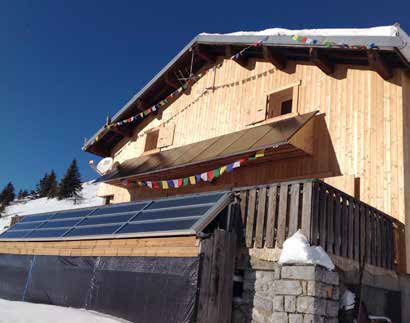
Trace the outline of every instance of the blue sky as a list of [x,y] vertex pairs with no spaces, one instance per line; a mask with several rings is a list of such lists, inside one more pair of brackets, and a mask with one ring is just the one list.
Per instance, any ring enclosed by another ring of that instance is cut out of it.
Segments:
[[249,1],[204,1],[96,1],[92,0],[14,1],[0,0],[0,106],[1,116],[0,137],[2,145],[0,156],[0,189],[9,181],[14,182],[17,189],[23,188],[32,189],[41,176],[53,168],[60,179],[73,158],[77,158],[84,181],[96,177],[88,165],[88,160],[96,157],[80,150],[85,136],[89,137],[104,123],[107,114],[112,115],[166,64],[170,59],[199,32],[231,32],[241,30],[259,30],[272,27],[299,28],[365,27],[398,23],[410,34],[409,1],[400,1],[379,3],[362,1],[325,2],[315,1]]

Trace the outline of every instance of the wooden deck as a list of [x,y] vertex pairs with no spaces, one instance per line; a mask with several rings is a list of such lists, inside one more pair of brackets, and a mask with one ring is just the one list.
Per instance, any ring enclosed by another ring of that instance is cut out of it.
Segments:
[[365,262],[372,265],[401,272],[405,271],[405,247],[404,224],[390,216],[319,180],[313,179],[309,180],[276,183],[268,185],[249,188],[242,188],[237,190],[241,198],[240,207],[241,217],[244,229],[246,248],[281,248],[285,239],[300,229],[313,245],[321,245],[327,253]]

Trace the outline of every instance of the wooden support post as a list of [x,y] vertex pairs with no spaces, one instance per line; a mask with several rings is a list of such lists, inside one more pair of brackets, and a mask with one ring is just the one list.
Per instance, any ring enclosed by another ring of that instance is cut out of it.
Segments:
[[286,68],[287,64],[287,60],[285,56],[274,50],[270,47],[263,47],[263,51],[264,59],[267,60],[273,64],[276,68],[280,70],[284,70]]
[[315,64],[318,68],[322,70],[325,74],[330,75],[334,73],[335,67],[334,63],[330,61],[327,57],[316,48],[310,48],[310,58],[311,62]]
[[393,77],[393,72],[389,65],[387,63],[380,55],[377,51],[373,50],[368,50],[367,53],[368,60],[370,67],[380,75],[383,79],[387,81]]

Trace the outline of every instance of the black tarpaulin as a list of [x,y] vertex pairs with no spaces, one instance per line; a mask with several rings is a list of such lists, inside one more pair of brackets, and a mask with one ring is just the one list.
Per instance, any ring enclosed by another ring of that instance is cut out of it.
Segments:
[[169,322],[194,322],[198,279],[199,257],[185,258],[163,257],[76,257],[44,256],[0,255],[0,298],[15,300],[23,300],[31,302],[88,309],[116,316],[134,322],[142,323]]

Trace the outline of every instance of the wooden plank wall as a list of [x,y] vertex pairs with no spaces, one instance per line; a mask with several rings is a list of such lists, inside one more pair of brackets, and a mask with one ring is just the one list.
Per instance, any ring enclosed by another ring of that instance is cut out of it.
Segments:
[[72,241],[42,242],[0,242],[0,253],[13,254],[57,255],[64,256],[129,256],[184,257],[191,257],[198,256],[199,252],[196,237],[165,237],[163,238],[141,238],[119,239],[92,240]]
[[[270,63],[257,61],[253,70],[245,69],[231,60],[220,60],[221,65],[208,73],[193,86],[190,94],[182,96],[163,113],[160,119],[156,119],[145,127],[140,133],[161,125],[173,116],[172,122],[176,125],[173,144],[168,149],[246,128],[247,120],[247,108],[277,89],[300,81],[298,104],[298,113],[321,110],[323,122],[318,121],[315,126],[317,132],[325,133],[325,137],[317,136],[316,149],[312,158],[272,163],[270,172],[258,167],[251,177],[264,177],[266,182],[274,180],[297,178],[342,176],[336,186],[340,189],[349,187],[348,177],[360,178],[360,197],[364,201],[404,222],[405,204],[403,170],[403,134],[400,130],[403,123],[402,73],[399,69],[395,71],[393,79],[387,82],[380,78],[378,74],[363,67],[338,65],[333,76],[328,76],[315,66],[303,63],[297,64],[291,62],[285,71],[276,70]],[[116,161],[121,161],[141,155],[145,142],[144,136],[135,136],[118,145],[113,154]],[[115,202],[123,202],[143,196],[150,196],[149,192],[133,192],[128,196],[119,189],[104,184],[98,195],[122,195],[115,198]],[[185,108],[208,87],[220,87],[205,94],[195,105]],[[179,190],[176,192],[162,192],[166,194],[185,193]],[[229,178],[226,183],[233,185],[234,178]],[[209,186],[203,186],[201,190],[209,190]],[[153,196],[160,194],[154,191]]]
[[227,323],[231,322],[233,287],[233,277],[235,264],[236,248],[236,236],[235,232],[229,232],[221,230],[217,230],[210,238],[206,239],[201,242],[201,258],[200,281],[200,285],[198,307],[198,323],[206,323],[210,322]]

